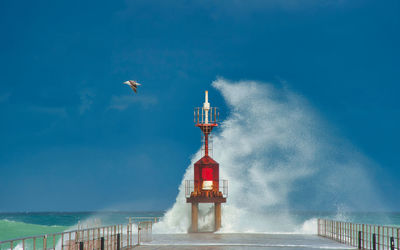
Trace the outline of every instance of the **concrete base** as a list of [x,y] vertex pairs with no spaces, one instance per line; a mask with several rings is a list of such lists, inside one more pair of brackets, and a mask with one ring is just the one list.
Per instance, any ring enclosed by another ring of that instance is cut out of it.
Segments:
[[194,233],[198,232],[198,203],[192,203],[191,223],[191,227],[190,232]]
[[215,231],[218,231],[221,227],[221,203],[215,203],[214,207],[215,213]]

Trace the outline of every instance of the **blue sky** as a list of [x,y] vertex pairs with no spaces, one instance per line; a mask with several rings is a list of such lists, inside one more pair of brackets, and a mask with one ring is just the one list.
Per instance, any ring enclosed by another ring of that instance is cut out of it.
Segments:
[[[400,88],[400,3],[394,0],[382,1],[319,0],[221,1],[13,1],[0,1],[0,116],[0,211],[94,210],[111,208],[131,210],[165,210],[173,204],[183,173],[200,144],[200,133],[192,121],[192,108],[203,103],[203,91],[209,88],[212,104],[228,112],[222,97],[210,84],[218,77],[234,80],[254,80],[287,86],[304,97],[333,128],[379,166],[374,174],[381,190],[389,196],[391,210],[400,204],[394,197],[399,197],[400,164],[399,149],[400,105],[398,99]],[[135,79],[143,83],[136,97],[122,81]]]

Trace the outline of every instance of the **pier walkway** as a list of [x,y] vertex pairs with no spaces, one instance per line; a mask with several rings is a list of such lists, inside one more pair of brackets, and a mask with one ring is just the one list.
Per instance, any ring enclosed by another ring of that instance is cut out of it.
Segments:
[[287,234],[229,234],[198,233],[194,234],[153,234],[151,242],[144,242],[140,245],[129,249],[135,250],[158,249],[162,250],[173,249],[184,250],[188,249],[213,250],[223,250],[227,249],[231,250],[254,249],[266,249],[270,250],[275,249],[283,250],[288,249],[292,250],[297,249],[303,250],[308,249],[356,249],[356,248],[342,244],[326,238],[319,237],[315,235]]

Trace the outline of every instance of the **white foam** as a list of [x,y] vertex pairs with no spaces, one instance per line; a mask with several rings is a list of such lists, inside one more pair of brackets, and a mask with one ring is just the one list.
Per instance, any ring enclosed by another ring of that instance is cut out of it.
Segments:
[[[359,152],[345,140],[330,132],[330,128],[310,106],[304,98],[284,87],[276,88],[270,84],[249,81],[231,82],[219,78],[212,85],[222,93],[229,109],[229,114],[219,129],[214,131],[214,159],[220,163],[220,178],[229,180],[229,197],[223,207],[221,232],[291,232],[316,233],[316,220],[299,221],[291,215],[290,211],[294,209],[325,210],[334,210],[345,207],[359,210],[375,208],[380,203],[366,170],[374,164]],[[175,203],[160,222],[154,226],[154,233],[186,233],[190,224],[190,205],[186,203],[184,192],[184,179],[193,179],[193,163],[200,158],[200,149],[194,156],[183,177]],[[199,227],[203,229],[212,229],[213,213],[211,206],[201,205]]]

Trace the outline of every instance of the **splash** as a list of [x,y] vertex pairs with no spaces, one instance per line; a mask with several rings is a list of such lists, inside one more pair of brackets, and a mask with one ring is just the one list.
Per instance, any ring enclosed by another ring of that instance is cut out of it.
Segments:
[[[285,87],[278,88],[271,84],[251,81],[230,82],[223,79],[218,79],[211,85],[219,90],[227,103],[230,113],[214,137],[214,159],[220,163],[220,178],[229,180],[229,197],[223,207],[221,232],[293,232],[314,233],[316,229],[316,219],[300,220],[293,215],[293,211],[298,210],[326,211],[347,210],[362,211],[368,209],[379,209],[379,198],[367,173],[374,164],[343,139],[331,133],[331,129],[318,115],[304,98]],[[184,181],[182,181],[176,201],[159,224],[155,224],[154,231],[161,233],[186,233],[190,225],[190,205],[186,203],[184,191]],[[204,230],[212,227],[213,212],[210,206],[200,204],[199,227]],[[200,151],[194,155],[191,165],[187,169],[183,179],[192,179],[194,162],[200,158]]]

